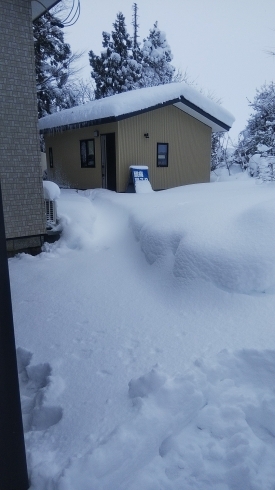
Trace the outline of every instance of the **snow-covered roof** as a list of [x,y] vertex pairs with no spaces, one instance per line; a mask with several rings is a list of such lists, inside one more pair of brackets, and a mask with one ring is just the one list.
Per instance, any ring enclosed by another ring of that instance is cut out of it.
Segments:
[[231,114],[220,105],[214,102],[184,82],[162,85],[134,90],[97,100],[52,114],[39,120],[39,128],[41,132],[47,132],[55,130],[63,130],[76,128],[105,123],[123,119],[169,105],[173,105],[197,119],[212,128],[212,131],[228,131],[232,125],[235,119]]

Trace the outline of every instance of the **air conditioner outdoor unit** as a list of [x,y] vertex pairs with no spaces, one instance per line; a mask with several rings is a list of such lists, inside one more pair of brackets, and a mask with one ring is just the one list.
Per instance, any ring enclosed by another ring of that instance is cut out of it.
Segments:
[[57,212],[56,201],[45,199],[45,204],[46,220],[48,225],[56,225],[57,217]]

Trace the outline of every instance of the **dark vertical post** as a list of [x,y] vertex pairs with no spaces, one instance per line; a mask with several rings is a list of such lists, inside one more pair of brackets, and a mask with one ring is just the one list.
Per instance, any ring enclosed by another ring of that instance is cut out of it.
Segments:
[[1,183],[0,186],[0,490],[27,490],[29,487],[26,460],[21,410],[17,367],[14,332],[10,287],[5,234],[4,220],[2,202]]
[[139,24],[137,23],[138,13],[137,15],[138,8],[137,3],[134,3],[132,7],[134,13],[133,14],[132,19],[133,17],[132,24],[134,28],[133,39],[133,58],[137,61],[139,44],[138,41],[138,32]]

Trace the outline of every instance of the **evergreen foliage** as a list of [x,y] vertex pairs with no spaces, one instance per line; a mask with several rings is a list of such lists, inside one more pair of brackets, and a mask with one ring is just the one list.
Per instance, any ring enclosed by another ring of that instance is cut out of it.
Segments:
[[164,32],[160,31],[156,22],[150,31],[149,36],[145,39],[141,49],[138,40],[137,5],[136,2],[133,6],[134,13],[133,18],[134,35],[132,39],[127,31],[123,14],[119,12],[113,25],[114,29],[111,33],[103,32],[103,40],[102,44],[104,49],[98,57],[92,50],[89,53],[89,59],[92,70],[91,75],[96,84],[95,97],[97,99],[134,89],[168,83],[174,81],[175,69],[170,63],[172,59],[172,54]]
[[[268,170],[261,171],[261,168],[271,166],[272,158],[275,154],[275,86],[272,81],[271,83],[262,87],[256,93],[254,101],[249,104],[253,109],[254,113],[250,116],[245,130],[241,132],[234,156],[236,162],[242,165],[243,168],[251,167],[251,172],[255,175],[268,174]],[[259,160],[255,155],[265,158],[265,160]]]
[[150,28],[149,36],[144,41],[142,49],[142,57],[143,63],[142,80],[141,82],[142,86],[153,86],[172,82],[175,72],[175,68],[170,63],[173,58],[170,47],[167,42],[165,33],[158,28],[158,23],[156,22],[151,30]]
[[111,34],[103,31],[103,40],[102,44],[104,49],[98,57],[92,50],[89,53],[89,58],[92,69],[91,75],[96,84],[95,97],[97,99],[105,97],[137,88],[137,84],[141,76],[141,65],[134,59],[132,51],[132,40],[127,31],[123,14],[119,12],[113,25],[114,29]]
[[38,116],[42,117],[55,111],[77,105],[78,101],[77,95],[73,89],[68,83],[69,76],[73,73],[71,64],[80,56],[72,54],[69,44],[64,42],[64,35],[58,19],[47,12],[33,23],[33,32],[34,42],[35,60],[37,95],[38,107]]

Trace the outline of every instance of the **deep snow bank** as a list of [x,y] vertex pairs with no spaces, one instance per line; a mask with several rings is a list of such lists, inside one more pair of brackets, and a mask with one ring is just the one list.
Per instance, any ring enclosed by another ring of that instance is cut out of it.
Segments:
[[[275,287],[275,214],[275,183],[261,184],[253,179],[246,180],[193,185],[142,195],[118,195],[113,192],[102,190],[84,191],[77,199],[83,199],[82,195],[92,202],[103,204],[108,202],[127,213],[133,232],[150,264],[157,263],[170,268],[174,275],[185,280],[200,278],[211,282],[220,288],[230,291],[248,294],[257,294],[273,291]],[[88,220],[85,219],[82,231],[73,225],[72,220],[65,226],[64,241],[68,246],[77,247],[74,239],[67,240],[67,235],[76,236],[80,248],[86,243],[92,245],[90,229],[85,241],[85,236]],[[91,222],[92,227],[95,218]]]
[[45,250],[50,250],[63,248],[76,249],[81,250],[90,248],[94,243],[94,226],[96,218],[96,213],[92,204],[92,203],[75,190],[68,190],[64,189],[58,203],[58,216],[62,230],[61,239],[55,245],[50,247],[46,243]]
[[[150,198],[146,196],[141,205],[132,211],[131,221],[134,232],[149,263],[165,261],[169,258],[175,276],[192,279],[198,277],[212,282],[218,287],[241,293],[264,293],[275,286],[275,212],[274,185],[258,185],[252,180],[233,183],[204,184],[155,193]],[[218,189],[213,187],[219,185]]]
[[274,488],[275,430],[275,397],[273,387],[275,372],[275,351],[244,350],[234,353],[222,352],[210,364],[197,359],[193,369],[174,378],[165,375],[156,369],[129,382],[129,393],[131,418],[94,446],[84,457],[73,460],[58,481],[57,490],[111,490],[115,489],[126,490],[180,490],[184,488],[200,490],[212,489],[221,490],[232,489],[270,490]]
[[[123,195],[101,190],[84,192],[62,191],[57,204],[63,227],[62,240],[45,247],[45,252],[35,257],[22,254],[9,260],[17,344],[26,349],[19,351],[20,374],[31,490],[175,490],[184,488],[227,490],[274,490],[274,352],[265,349],[275,349],[274,323],[273,252],[269,247],[274,241],[274,185],[258,186],[251,182],[191,186],[148,195]],[[237,294],[237,290],[251,292],[268,286],[268,294]],[[184,257],[186,268],[180,266]]]

